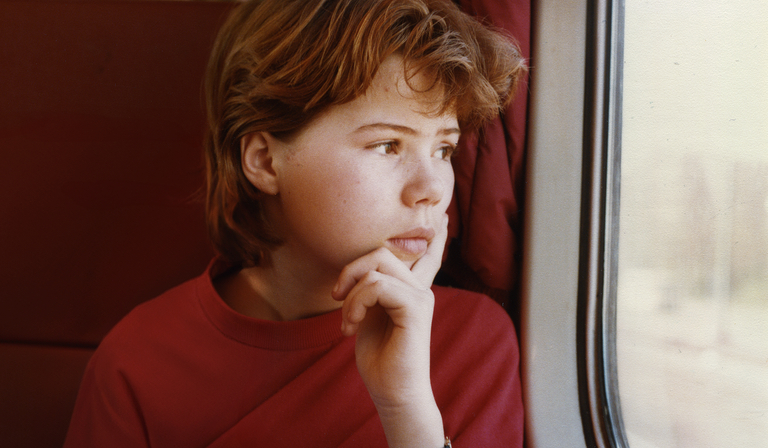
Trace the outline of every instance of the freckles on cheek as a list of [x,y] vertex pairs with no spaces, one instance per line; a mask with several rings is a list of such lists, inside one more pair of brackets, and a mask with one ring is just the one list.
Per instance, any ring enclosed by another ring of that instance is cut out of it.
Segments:
[[375,212],[379,201],[379,197],[369,190],[361,189],[361,182],[350,182],[337,190],[334,196],[335,200],[334,207],[338,215],[346,220],[358,222],[359,225],[363,225],[367,221],[366,217],[370,218],[368,215]]

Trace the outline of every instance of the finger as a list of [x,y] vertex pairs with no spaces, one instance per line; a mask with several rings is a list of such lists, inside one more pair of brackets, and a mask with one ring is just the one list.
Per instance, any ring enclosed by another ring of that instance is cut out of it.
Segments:
[[447,228],[449,219],[447,214],[444,214],[442,223],[433,239],[430,243],[425,254],[415,263],[411,269],[414,275],[421,283],[423,287],[430,287],[442,263],[442,256],[444,251],[448,233]]
[[[433,302],[428,299],[433,296],[431,292],[415,288],[395,278],[376,271],[369,271],[349,292],[342,306],[342,317],[343,321],[342,330],[346,335],[354,334],[359,326],[365,319],[371,308],[378,306],[391,318],[394,325],[403,328],[410,326],[417,320],[422,320],[426,316],[431,316]],[[427,320],[424,325],[430,325]]]
[[347,337],[357,333],[359,327],[368,314],[370,309],[378,305],[384,306],[382,302],[392,305],[391,301],[386,299],[382,300],[384,294],[395,285],[385,283],[392,283],[393,278],[380,273],[376,271],[369,271],[357,282],[347,295],[342,306],[342,331]]
[[393,254],[388,249],[381,247],[361,257],[344,267],[332,292],[332,297],[336,300],[344,300],[355,285],[370,271],[376,271],[396,278],[414,287],[422,288],[422,283],[416,279],[411,271]]

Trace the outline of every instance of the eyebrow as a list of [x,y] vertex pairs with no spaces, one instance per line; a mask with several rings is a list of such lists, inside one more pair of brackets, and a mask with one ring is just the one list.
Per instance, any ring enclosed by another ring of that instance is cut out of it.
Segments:
[[[381,123],[374,123],[361,126],[352,133],[358,133],[370,130],[385,129],[393,130],[410,135],[418,135],[420,132],[413,128],[407,126],[383,122]],[[461,134],[460,128],[456,127],[450,128],[442,128],[438,131],[437,135],[444,135]]]

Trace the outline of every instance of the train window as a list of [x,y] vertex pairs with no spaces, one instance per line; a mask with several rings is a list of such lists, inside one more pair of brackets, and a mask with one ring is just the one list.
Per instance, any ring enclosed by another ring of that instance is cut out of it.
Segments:
[[611,363],[618,376],[618,401],[626,442],[631,448],[715,447],[765,446],[768,429],[768,83],[768,27],[768,3],[761,0],[732,0],[725,2],[625,0],[624,5],[624,59],[621,115],[620,190],[617,235],[618,253],[615,288],[615,359]]
[[764,446],[768,427],[768,84],[768,27],[768,4],[759,0],[700,1],[622,0],[533,1],[531,86],[526,184],[526,203],[521,301],[521,363],[526,411],[526,447],[668,448]]

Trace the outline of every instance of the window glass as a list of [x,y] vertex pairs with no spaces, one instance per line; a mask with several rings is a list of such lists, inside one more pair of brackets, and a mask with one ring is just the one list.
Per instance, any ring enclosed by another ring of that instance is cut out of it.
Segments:
[[768,3],[764,0],[625,0],[620,213],[616,353],[621,408],[628,442],[632,448],[661,447],[768,447]]

